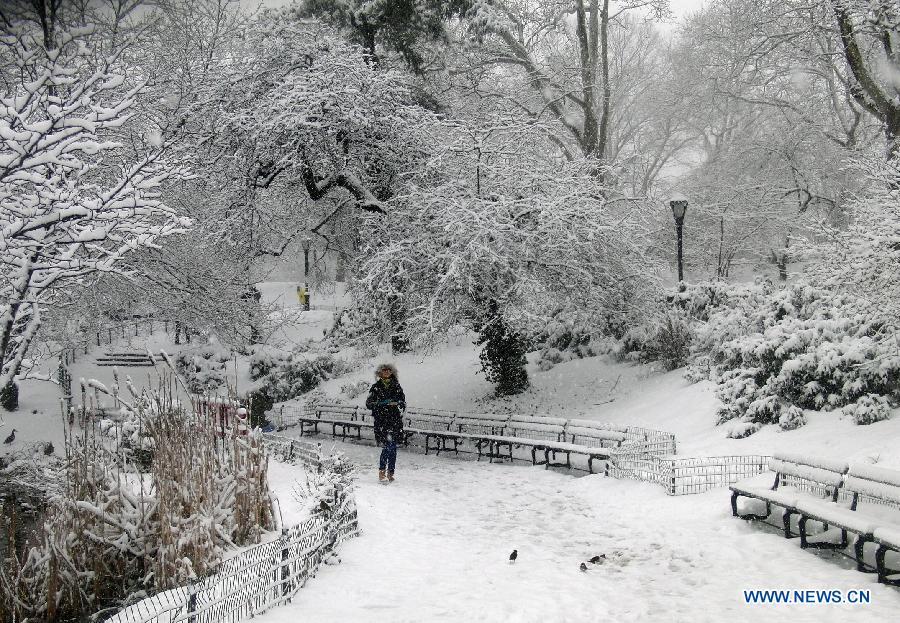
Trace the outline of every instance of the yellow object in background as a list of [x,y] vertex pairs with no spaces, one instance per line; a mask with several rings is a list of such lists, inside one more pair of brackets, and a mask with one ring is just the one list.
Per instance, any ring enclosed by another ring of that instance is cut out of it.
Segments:
[[297,296],[300,303],[305,305],[306,297],[306,291],[304,287],[302,286],[298,286],[297,289]]

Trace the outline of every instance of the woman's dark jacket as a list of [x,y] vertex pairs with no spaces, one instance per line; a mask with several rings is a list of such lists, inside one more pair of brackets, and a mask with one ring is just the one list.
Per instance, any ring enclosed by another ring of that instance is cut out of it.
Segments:
[[[400,410],[405,410],[406,406],[404,393],[397,379],[391,378],[388,384],[380,380],[376,381],[371,387],[365,404],[368,409],[372,410],[374,423],[374,434],[377,443],[382,444],[387,443],[389,433],[393,440],[399,442],[401,438],[403,429],[403,422]],[[396,405],[387,404],[395,401]]]

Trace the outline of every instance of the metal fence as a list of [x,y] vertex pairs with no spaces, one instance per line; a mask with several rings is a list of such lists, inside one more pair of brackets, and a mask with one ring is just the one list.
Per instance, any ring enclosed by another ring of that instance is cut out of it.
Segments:
[[147,318],[142,318],[122,322],[110,325],[97,326],[83,329],[75,336],[70,336],[59,352],[59,357],[62,364],[66,366],[76,362],[77,358],[86,356],[92,346],[112,345],[130,337],[153,335],[158,332],[168,333],[174,329],[175,325],[174,321],[162,320]]
[[288,405],[282,405],[266,414],[279,431],[299,425],[301,419],[315,413],[315,409],[314,402],[309,401]]
[[639,450],[635,451],[614,452],[607,465],[607,474],[612,477],[633,479],[657,483],[662,485],[668,495],[680,495],[701,493],[716,488],[727,486],[742,479],[756,475],[768,470],[768,456],[758,455],[745,455],[702,457],[688,457],[656,456]]
[[[284,529],[278,539],[252,547],[219,564],[212,573],[187,586],[165,591],[132,605],[107,619],[107,623],[231,623],[260,613],[270,608],[290,601],[341,543],[359,534],[355,502],[351,492],[336,487],[329,510],[320,510],[298,525]],[[335,458],[322,456],[321,445],[274,435],[264,435],[263,440],[276,459],[301,462],[309,469],[322,472],[335,469]]]

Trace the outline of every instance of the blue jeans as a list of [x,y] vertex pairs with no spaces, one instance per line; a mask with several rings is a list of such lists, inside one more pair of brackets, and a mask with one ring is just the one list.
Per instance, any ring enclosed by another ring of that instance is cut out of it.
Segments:
[[384,445],[379,460],[379,469],[394,472],[395,468],[397,453],[397,442],[390,437]]

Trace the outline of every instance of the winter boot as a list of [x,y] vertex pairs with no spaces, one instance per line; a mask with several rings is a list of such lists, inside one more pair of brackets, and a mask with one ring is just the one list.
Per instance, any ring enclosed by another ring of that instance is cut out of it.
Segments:
[[394,480],[394,472],[392,471],[388,471],[387,474],[387,479],[389,482],[393,482]]
[[384,481],[385,479],[385,470],[381,469],[380,469],[378,473],[379,482],[380,481]]

